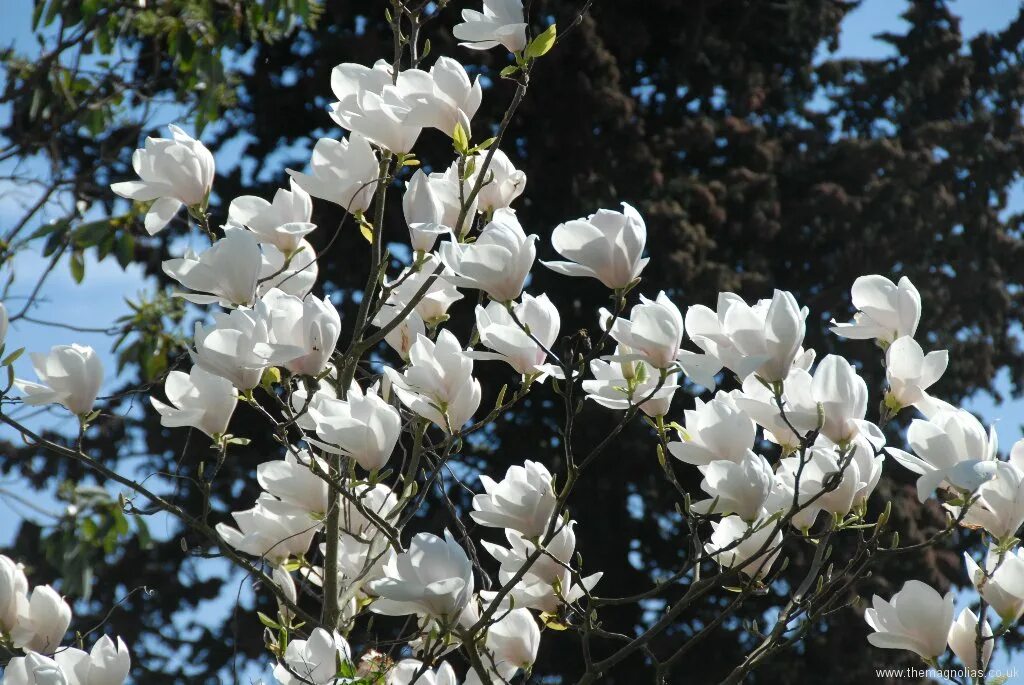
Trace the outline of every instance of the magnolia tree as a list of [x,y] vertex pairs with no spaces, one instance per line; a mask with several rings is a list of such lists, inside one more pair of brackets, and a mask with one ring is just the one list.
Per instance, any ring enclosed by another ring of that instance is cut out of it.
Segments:
[[[277,599],[278,614],[247,617],[264,623],[267,655],[278,683],[503,683],[528,678],[542,639],[579,652],[583,684],[599,680],[632,654],[643,653],[665,683],[679,659],[769,586],[785,588],[789,600],[749,629],[757,643],[724,682],[736,683],[846,605],[851,589],[889,555],[919,553],[965,527],[981,530],[989,547],[983,559],[964,558],[978,594],[975,610],[913,579],[891,598],[874,597],[865,614],[873,646],[914,652],[929,666],[955,667],[957,682],[985,682],[996,640],[1024,614],[1024,555],[1015,536],[1024,519],[1024,440],[1001,460],[995,438],[971,414],[928,394],[948,365],[945,351],[925,352],[915,338],[923,302],[910,280],[867,274],[852,284],[853,322],[832,324],[839,337],[876,342],[888,377],[874,413],[870,390],[848,360],[802,348],[808,313],[788,291],[752,304],[723,292],[715,308],[682,305],[671,293],[641,295],[647,235],[643,217],[628,204],[565,222],[541,237],[523,229],[513,208],[527,182],[499,147],[541,59],[558,43],[554,24],[534,36],[520,0],[486,0],[481,11],[467,9],[453,32],[465,48],[510,52],[502,77],[516,82],[515,94],[500,123],[473,121],[484,90],[452,56],[431,57],[418,34],[433,5],[392,0],[388,16],[394,32],[394,54],[372,65],[342,64],[333,69],[331,117],[347,134],[316,141],[308,171],[296,171],[271,201],[247,195],[230,201],[217,228],[210,205],[215,160],[203,144],[172,125],[170,138],[149,138],[131,160],[139,178],[112,185],[113,192],[143,205],[147,232],[161,232],[183,209],[210,245],[162,264],[200,316],[189,351],[191,370],[171,370],[150,402],[164,424],[208,435],[215,458],[199,465],[197,479],[210,484],[247,431],[230,420],[238,402],[250,404],[273,430],[281,452],[255,470],[262,495],[244,512],[193,511],[108,466],[110,460],[82,449],[82,435],[104,420],[97,405],[104,370],[94,350],[74,343],[31,355],[38,381],[14,379],[10,352],[3,406],[60,404],[79,418],[79,440],[50,441],[5,411],[0,420],[23,437],[119,486],[126,513],[174,515]],[[651,461],[675,497],[685,562],[636,595],[601,585],[601,569],[588,568],[576,543],[572,493],[579,479],[596,477],[622,429],[635,420],[649,425]],[[20,563],[0,556],[0,646],[8,656],[3,683],[117,684],[129,677],[129,650],[119,638],[66,640],[72,609],[53,587],[31,587]],[[468,439],[485,439],[488,424],[528,396],[540,394],[561,410],[551,449],[499,474],[480,475],[467,518],[440,484]],[[343,230],[361,230],[367,250],[351,257],[370,268],[354,320],[343,322],[329,294],[316,298],[317,256],[309,241],[314,198],[344,208]],[[885,510],[869,515],[868,498],[888,470],[916,473],[919,499],[938,497],[949,514],[946,527],[922,543],[902,547]],[[526,291],[539,249],[554,258],[539,264],[568,278],[596,278],[608,291],[609,306],[595,313],[593,331],[561,336],[558,301]],[[716,618],[667,654],[651,643],[721,588],[735,593]],[[656,599],[673,586],[686,588],[680,600],[661,608],[644,629],[607,624],[605,608]],[[608,435],[588,452],[574,446],[574,424],[586,399],[608,408]],[[401,192],[410,248],[392,256],[382,238],[386,193]],[[346,636],[376,615],[408,617],[399,639],[350,645]],[[494,408],[482,408],[477,363],[512,367]],[[425,128],[435,128],[452,139],[451,159],[419,160],[413,150]],[[449,326],[450,306],[473,297],[475,324],[469,339],[458,339]],[[436,489],[448,523],[442,536],[415,530]],[[883,428],[901,412],[917,412],[906,435],[909,451],[888,445]],[[686,386],[707,391],[690,409],[673,416],[672,397]],[[503,530],[506,544],[473,540],[480,527]],[[791,572],[786,551],[808,549],[810,562]],[[699,471],[701,493],[684,489],[678,472]],[[0,304],[0,342],[7,331],[7,314]]]

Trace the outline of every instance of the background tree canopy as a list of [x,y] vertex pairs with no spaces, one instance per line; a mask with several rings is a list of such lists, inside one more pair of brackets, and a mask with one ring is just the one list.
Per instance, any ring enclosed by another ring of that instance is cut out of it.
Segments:
[[[929,346],[949,349],[951,363],[940,389],[952,402],[994,387],[997,372],[1007,373],[1015,394],[1024,390],[1024,353],[1018,339],[1024,312],[1024,236],[1020,215],[1005,213],[1008,191],[1024,167],[1024,13],[1001,32],[962,40],[957,19],[941,0],[910,2],[905,33],[883,35],[896,54],[881,60],[819,60],[821,47],[835,47],[843,17],[858,4],[839,0],[647,0],[638,3],[595,0],[571,31],[586,0],[528,2],[536,27],[556,21],[564,38],[536,70],[503,147],[529,180],[518,213],[526,230],[541,235],[541,258],[552,258],[545,239],[556,224],[627,200],[646,218],[653,260],[644,275],[651,292],[665,288],[680,305],[710,304],[723,289],[754,299],[787,288],[821,320],[808,325],[807,342],[820,356],[840,347],[875,389],[885,376],[871,344],[822,336],[828,318],[846,319],[850,311],[829,311],[862,272],[910,277],[926,297],[921,329],[934,332]],[[86,251],[140,265],[166,288],[160,265],[185,226],[149,238],[107,186],[130,176],[130,153],[155,124],[191,117],[220,164],[214,217],[224,220],[229,199],[246,193],[270,198],[290,168],[303,168],[316,137],[341,135],[326,113],[331,69],[341,62],[371,63],[391,50],[384,2],[288,0],[35,0],[39,51],[8,50],[1,56],[8,78],[2,99],[12,114],[0,132],[0,162],[23,162],[11,175],[38,178],[41,197],[70,199],[64,218],[41,226],[30,206],[21,222],[2,227],[0,258],[9,265],[20,248],[44,250],[54,266],[65,256],[80,279]],[[212,683],[267,660],[258,629],[233,617],[234,599],[246,585],[168,520],[150,535],[115,502],[67,488],[82,514],[45,529],[24,523],[10,555],[48,561],[32,573],[40,582],[79,577],[77,625],[94,626],[108,607],[128,595],[108,621],[133,647],[137,683]],[[604,571],[603,586],[622,596],[646,590],[681,553],[680,523],[671,502],[644,427],[636,423],[581,483],[571,504],[587,569]],[[834,614],[800,645],[800,659],[780,658],[753,676],[757,683],[862,682],[875,678],[858,597],[889,593],[910,576],[944,587],[967,581],[959,557],[939,548],[911,562],[891,562],[849,593],[853,608]],[[196,469],[210,454],[204,443],[164,429],[133,392],[118,399],[120,420],[89,436],[87,447],[158,481],[188,509],[202,510]],[[184,356],[177,328],[195,317],[162,295],[150,294],[120,326],[124,387],[156,382]],[[552,397],[542,392],[463,450],[466,473],[499,473],[525,458],[559,460]],[[675,670],[680,682],[713,682],[727,673],[756,642],[754,622],[771,602],[751,601]],[[459,50],[449,31],[466,2],[445,2],[423,30],[437,53],[455,54],[484,78],[485,96],[477,121],[497,122],[512,96],[513,86],[498,76],[506,55]],[[254,442],[233,456],[214,485],[215,518],[245,507],[255,496],[254,466],[279,452],[241,405],[232,425]],[[314,217],[321,275],[339,292],[358,291],[367,277],[338,259],[362,240],[357,227],[321,202]],[[560,305],[565,335],[592,323],[607,294],[597,283],[568,282],[537,269],[534,283]],[[44,489],[86,477],[83,471],[21,444],[0,443],[0,468]],[[900,528],[923,536],[943,520],[934,500],[922,508],[894,468],[874,496],[873,507],[892,500]],[[579,651],[546,641],[534,670],[536,682],[573,682]],[[672,653],[730,597],[726,591],[652,646],[655,653]],[[417,152],[426,165],[444,168],[451,160],[450,141],[436,132],[425,132]],[[581,450],[603,437],[610,413],[591,405],[578,431]],[[486,409],[513,373],[502,365],[480,364]],[[662,604],[612,608],[615,624],[643,628]],[[647,682],[644,657],[640,655],[607,682]],[[407,233],[393,192],[386,235],[403,244]],[[2,267],[4,295],[38,277]],[[448,513],[437,507],[413,527],[439,533]],[[384,637],[401,626],[380,618],[366,630]],[[675,415],[693,406],[693,388],[676,396]],[[90,572],[100,565],[104,583],[91,583]],[[351,298],[336,303],[352,316]],[[127,593],[143,585],[160,591]]]

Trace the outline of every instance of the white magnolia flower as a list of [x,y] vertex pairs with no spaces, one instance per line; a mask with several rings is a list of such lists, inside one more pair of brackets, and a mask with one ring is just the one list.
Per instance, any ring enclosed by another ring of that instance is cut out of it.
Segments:
[[[285,503],[306,511],[312,519],[320,519],[325,517],[329,508],[328,483],[319,473],[329,473],[327,462],[322,459],[314,457],[306,450],[291,448],[286,451],[283,459],[265,462],[257,466],[257,483],[267,492]],[[317,468],[315,473],[312,466],[315,462]]]
[[314,628],[308,640],[296,639],[290,640],[285,651],[283,662],[274,666],[273,675],[281,685],[332,685],[337,682],[338,667],[339,663],[351,663],[351,652],[348,642],[336,631],[332,634],[321,628]]
[[561,375],[558,369],[546,363],[547,355],[558,336],[560,319],[558,311],[545,294],[535,298],[524,292],[521,301],[512,307],[512,313],[501,303],[492,300],[486,307],[478,305],[476,309],[477,330],[482,344],[493,351],[471,353],[477,359],[494,359],[506,362],[520,374],[526,375],[535,373]]
[[332,370],[329,375],[318,382],[311,396],[304,382],[297,382],[291,394],[291,403],[292,415],[298,427],[307,432],[315,432],[316,428],[315,422],[309,414],[309,410],[318,407],[320,403],[327,399],[337,399],[337,391],[335,385],[337,381],[336,371]]
[[9,634],[14,647],[52,655],[58,649],[64,636],[68,629],[72,616],[71,608],[63,598],[49,585],[35,586],[28,595],[18,595],[17,622]]
[[[1023,450],[1017,450],[1016,454],[1012,453],[1009,462],[995,461],[984,461],[980,463],[985,466],[995,466],[994,477],[984,482],[976,489],[977,501],[970,506],[962,522],[963,526],[983,528],[998,540],[1006,540],[1016,535],[1024,521],[1024,457]],[[950,507],[957,517],[960,512],[959,507]]]
[[317,436],[324,442],[316,444],[326,451],[351,457],[363,468],[369,471],[379,470],[387,463],[401,434],[401,417],[398,411],[379,396],[375,388],[370,388],[364,393],[354,382],[344,400],[326,398],[309,410],[316,427]]
[[[403,360],[408,360],[413,345],[421,336],[425,337],[427,332],[426,326],[420,314],[414,309],[396,326],[392,327],[386,334],[384,339],[386,343],[400,355]],[[406,307],[401,304],[386,304],[381,307],[372,320],[372,324],[380,328],[389,327]]]
[[272,203],[255,196],[240,196],[230,203],[228,215],[230,221],[246,227],[253,232],[261,243],[275,245],[282,253],[289,254],[295,251],[305,236],[317,227],[311,222],[313,205],[310,195],[292,179],[290,183],[291,190],[277,189]]
[[811,389],[815,402],[822,408],[823,420],[820,432],[836,444],[843,444],[862,434],[877,445],[884,444],[884,436],[876,425],[864,420],[867,411],[868,393],[866,383],[858,374],[855,368],[845,359],[837,355],[827,355],[820,363],[814,373]]
[[486,225],[475,242],[468,244],[459,243],[454,239],[441,245],[439,249],[440,259],[454,273],[447,278],[456,286],[483,290],[493,299],[503,303],[519,298],[536,256],[536,235],[526,235],[514,212],[509,209],[502,209],[495,212],[493,220]]
[[229,380],[212,374],[199,366],[193,366],[188,374],[176,370],[168,373],[164,387],[169,406],[154,397],[150,398],[152,405],[161,416],[161,425],[167,427],[194,427],[212,438],[226,432],[237,403],[238,392]]
[[[610,362],[599,360],[591,360],[590,367],[594,379],[583,381],[582,386],[588,398],[605,407],[618,410],[627,410],[634,402],[641,402],[640,408],[648,417],[664,416],[668,413],[674,394],[679,387],[679,372],[669,372],[659,389],[660,373],[641,360],[634,361]],[[616,349],[616,357],[627,357],[624,350],[621,346]]]
[[685,422],[684,441],[669,443],[669,449],[672,455],[686,463],[700,466],[709,464],[715,461],[724,460],[740,463],[747,458],[747,453],[753,445],[756,432],[756,424],[737,406],[731,394],[719,391],[713,399],[706,403],[697,398],[694,409],[684,411]]
[[718,359],[742,380],[754,372],[768,382],[781,382],[788,376],[793,364],[801,357],[808,310],[800,307],[790,292],[776,290],[771,300],[761,300],[751,307],[737,295],[726,292],[719,295],[717,313],[704,305],[691,306],[686,313],[686,327],[691,338],[697,346]]
[[19,601],[28,594],[28,582],[22,567],[6,556],[0,555],[0,633],[9,633],[17,623]]
[[[710,389],[716,386],[714,377],[722,367],[714,357],[691,352],[681,349],[684,330],[683,318],[679,310],[662,290],[654,301],[641,296],[641,303],[632,308],[629,319],[617,318],[611,323],[610,334],[623,348],[620,353],[608,358],[613,361],[626,361],[641,360],[661,371],[672,370],[680,366],[686,376],[695,382]],[[602,329],[606,329],[613,316],[608,310],[602,308],[599,313]]]
[[[491,682],[509,682],[520,669],[528,670],[535,662],[541,639],[540,628],[527,608],[504,609],[497,609],[495,616],[499,618],[487,628],[484,646],[486,653],[482,660],[489,673]],[[471,671],[463,685],[484,682],[475,671]]]
[[378,161],[368,141],[359,134],[351,134],[348,138],[340,141],[322,137],[315,144],[310,164],[311,174],[288,169],[288,172],[298,185],[310,195],[336,204],[351,213],[365,211],[372,200],[378,175]]
[[942,410],[928,420],[914,419],[907,432],[907,440],[913,451],[913,455],[893,447],[886,448],[897,462],[920,476],[917,483],[918,497],[923,503],[936,488],[948,486],[967,492],[974,492],[985,482],[995,477],[997,470],[996,456],[998,447],[994,428],[987,434],[978,420],[967,411],[960,409]]
[[481,395],[480,383],[472,377],[473,359],[464,352],[455,336],[450,331],[444,330],[438,335],[436,343],[421,334],[411,347],[409,354],[410,364],[403,375],[390,368],[384,368],[395,392],[403,404],[418,415],[436,424],[448,433],[457,432],[468,421],[479,406]]
[[916,331],[921,317],[921,300],[919,292],[906,276],[902,277],[897,285],[881,275],[860,276],[853,284],[851,292],[852,302],[857,311],[852,322],[839,324],[833,320],[833,332],[843,337],[854,339],[875,339],[887,346],[898,338],[906,336],[912,337]]
[[301,299],[277,289],[272,289],[261,298],[268,314],[269,344],[258,349],[268,358],[274,357],[286,368],[295,374],[311,376],[319,375],[326,367],[334,350],[341,331],[341,321],[339,313],[327,297],[321,300],[311,295]]
[[406,267],[393,282],[385,282],[385,286],[392,289],[386,304],[402,308],[410,303],[428,281],[427,288],[415,306],[415,310],[424,322],[439,323],[446,317],[449,307],[455,302],[464,297],[458,290],[445,276],[443,272],[435,277],[433,273],[441,263],[434,254],[425,254],[417,271],[412,271],[413,267]]
[[749,525],[736,515],[724,517],[719,522],[711,521],[713,531],[710,541],[705,544],[705,551],[725,568],[734,569],[751,578],[761,579],[768,573],[781,551],[782,535],[774,522],[769,523],[757,522]]
[[67,676],[69,685],[122,685],[127,677],[131,664],[130,655],[126,646],[122,639],[118,637],[116,643],[107,636],[103,636],[94,645],[90,653],[72,648],[61,649],[53,658],[61,667]]
[[463,22],[453,27],[453,35],[461,41],[460,45],[471,49],[484,50],[501,45],[511,52],[518,52],[524,50],[527,44],[526,28],[522,0],[483,0],[482,12],[468,9],[462,11]]
[[1017,621],[1024,612],[1024,549],[1019,547],[1014,550],[1005,553],[1000,561],[1000,554],[989,548],[985,558],[984,571],[968,553],[964,553],[967,572],[972,584],[1000,617],[1004,624],[1011,624]]
[[911,337],[905,336],[895,340],[886,350],[886,375],[890,390],[886,393],[886,404],[895,409],[918,404],[928,399],[927,389],[941,378],[948,364],[948,354],[946,350],[929,352],[926,356],[920,345]]
[[984,641],[980,660],[977,645],[977,640],[979,619],[970,608],[964,608],[950,628],[948,635],[948,641],[949,647],[965,666],[970,669],[987,668],[994,647],[993,634],[989,621],[985,620],[981,631]]
[[480,152],[473,156],[474,171],[467,184],[470,188],[475,187],[481,174],[484,173],[484,182],[476,199],[482,212],[492,213],[498,209],[508,208],[524,192],[526,184],[526,175],[523,171],[516,169],[506,154],[501,149],[496,149],[485,172],[484,165],[488,152]]
[[[468,201],[473,186],[467,181],[463,183],[457,162],[453,162],[444,172],[434,172],[428,175],[428,179],[432,194],[441,207],[440,224],[450,228],[460,239],[464,239],[466,234],[472,226],[472,220],[478,209],[479,195],[472,200],[464,213],[461,206],[464,200]],[[460,225],[460,215],[463,220]]]
[[264,244],[257,293],[261,296],[276,288],[290,295],[302,298],[309,294],[316,282],[318,275],[318,266],[316,253],[309,242],[303,239],[298,242],[298,247],[287,256],[272,244]]
[[755,521],[763,512],[764,507],[776,483],[774,473],[768,461],[762,456],[749,450],[738,462],[729,460],[717,460],[711,462],[702,468],[704,476],[701,487],[711,498],[692,504],[692,510],[701,514],[735,514],[745,521]]
[[207,329],[200,322],[196,322],[194,336],[195,348],[191,353],[193,362],[207,371],[228,380],[239,390],[250,390],[259,384],[263,371],[272,362],[265,354],[270,342],[270,333],[262,307],[251,310],[234,309],[228,313],[218,312],[214,314],[215,325]]
[[873,596],[873,607],[865,611],[865,619],[874,632],[868,635],[869,642],[875,647],[913,651],[926,660],[936,659],[945,652],[949,631],[953,621],[954,603],[952,591],[943,596],[926,584],[915,580],[909,580],[888,602],[877,595]]
[[474,496],[472,504],[474,511],[469,515],[480,525],[514,530],[531,539],[541,536],[546,530],[554,510],[557,498],[553,488],[552,475],[542,463],[527,460],[523,466],[514,465],[509,468],[504,479],[498,483],[486,475],[479,476],[486,493]]
[[[569,521],[562,524],[548,543],[544,547],[546,553],[540,555],[509,594],[515,606],[551,613],[557,612],[563,600],[570,603],[577,601],[595,586],[603,574],[598,573],[582,578],[582,586],[574,584],[572,574],[569,569],[575,555],[576,539],[574,531],[575,521]],[[505,548],[487,541],[482,542],[483,546],[500,564],[498,577],[501,584],[510,583],[538,547],[515,530],[506,529],[506,538],[511,547]],[[486,593],[481,593],[487,599],[491,599]]]
[[459,685],[457,677],[453,669],[449,663],[443,662],[435,669],[425,668],[422,662],[408,657],[398,662],[387,672],[386,685]]
[[414,251],[428,252],[432,250],[439,236],[447,233],[454,227],[444,225],[444,207],[434,190],[430,178],[422,169],[418,169],[407,183],[403,199],[403,213],[410,232],[411,246]]
[[479,76],[471,82],[465,68],[457,61],[448,57],[439,57],[428,73],[419,70],[411,69],[402,73],[402,78],[396,87],[395,98],[392,103],[392,109],[406,126],[432,127],[449,136],[453,135],[457,125],[461,125],[467,136],[471,134],[471,120],[482,102],[482,89]]
[[586,218],[581,218],[558,225],[552,233],[551,242],[555,250],[569,261],[541,262],[547,267],[561,274],[572,276],[586,276],[596,278],[609,288],[618,290],[626,287],[638,278],[650,259],[642,257],[647,235],[645,222],[638,212],[627,203],[622,203],[623,212],[602,209]]
[[[25,656],[14,657],[5,667],[3,685],[78,685],[72,676],[68,674],[58,661],[38,653],[29,651]],[[58,657],[71,650],[62,650]]]
[[[866,483],[862,478],[858,461],[854,459],[852,454],[842,458],[832,445],[815,445],[803,458],[802,468],[800,456],[786,457],[780,461],[779,476],[786,490],[783,500],[785,508],[791,506],[799,475],[799,491],[798,504],[803,508],[790,520],[797,529],[809,529],[821,510],[844,517],[853,507],[860,493],[866,488]],[[826,491],[826,486],[834,484],[833,490]]]
[[237,529],[222,523],[217,523],[216,530],[224,542],[240,552],[266,559],[273,565],[279,565],[292,556],[299,556],[306,553],[318,526],[311,522],[305,509],[282,502],[265,494],[260,496],[252,509],[232,513]]
[[103,380],[103,367],[99,358],[91,347],[76,344],[53,346],[48,354],[34,353],[30,354],[35,372],[41,384],[17,379],[14,385],[24,397],[24,403],[35,406],[55,403],[62,405],[78,416],[84,416],[91,412]]
[[416,125],[406,125],[402,113],[404,109],[400,94],[407,87],[406,80],[417,78],[417,71],[398,73],[397,84],[393,84],[392,65],[382,59],[377,61],[372,68],[357,63],[344,63],[332,69],[331,80],[332,91],[339,100],[331,105],[331,117],[342,127],[365,138],[369,141],[396,154],[404,154],[411,151],[423,127]]
[[225,235],[200,254],[188,249],[183,257],[163,261],[162,268],[165,274],[177,281],[194,293],[176,293],[181,297],[197,304],[219,303],[226,307],[252,305],[256,295],[257,285],[261,270],[262,256],[256,234],[238,227],[229,225],[225,227]]
[[817,402],[812,391],[813,377],[804,369],[794,368],[784,382],[781,400],[785,415],[780,410],[772,391],[752,374],[743,381],[741,393],[733,393],[733,400],[738,408],[763,428],[765,439],[781,445],[786,453],[796,451],[805,437],[818,426]]
[[470,601],[474,589],[473,566],[463,549],[446,530],[444,539],[428,533],[421,533],[414,536],[407,551],[396,555],[384,568],[385,578],[368,583],[368,590],[379,597],[369,606],[373,612],[394,616],[417,614],[441,620],[457,620]]
[[189,136],[179,127],[170,125],[171,139],[147,137],[144,148],[135,150],[132,159],[133,168],[142,180],[117,183],[110,185],[113,192],[122,197],[143,202],[153,201],[144,221],[146,230],[152,235],[163,229],[177,213],[183,204],[190,208],[201,208],[206,202],[214,179],[215,167],[213,156],[203,144]]

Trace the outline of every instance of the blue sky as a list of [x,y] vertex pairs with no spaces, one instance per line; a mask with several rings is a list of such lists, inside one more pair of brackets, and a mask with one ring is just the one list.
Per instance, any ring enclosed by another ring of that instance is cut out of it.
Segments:
[[[47,318],[78,326],[97,327],[109,326],[128,310],[123,298],[148,288],[137,266],[123,271],[112,258],[97,264],[90,254],[87,260],[87,280],[80,286],[71,281],[66,264],[59,265],[43,291]],[[822,59],[849,57],[876,58],[890,56],[890,48],[871,36],[884,31],[899,31],[906,26],[899,17],[907,3],[895,0],[867,0],[845,20],[837,54],[822,53]],[[60,329],[20,322],[14,325],[8,336],[9,345],[24,346],[30,351],[44,351],[53,345],[72,341],[92,345],[103,356],[106,367],[112,374],[114,365],[109,349],[110,340],[102,334],[74,333]],[[963,17],[962,30],[968,36],[1005,26],[1016,14],[1019,4],[1014,0],[957,0],[949,4]],[[1020,424],[1024,419],[1024,400],[1008,401],[998,406],[989,395],[980,395],[967,403],[967,407],[996,424],[1004,450],[1020,437]],[[23,49],[32,47],[29,0],[4,0],[4,21],[0,23],[0,45],[16,44]],[[3,495],[4,488],[23,490],[23,483],[0,480],[0,545],[7,543],[16,529],[16,517],[31,515],[24,506]],[[25,295],[46,262],[40,256],[27,254],[18,258],[17,269],[23,280],[15,292]],[[0,184],[0,223],[16,215],[20,204],[31,198]],[[57,421],[71,427],[71,421],[58,410],[33,420],[53,426]],[[16,366],[20,377],[33,378],[28,358],[22,358]],[[1013,195],[1011,211],[1024,210],[1024,193],[1018,189]],[[33,500],[44,508],[55,508],[52,498],[41,492]],[[11,300],[8,308],[17,309],[20,303]],[[0,117],[8,117],[8,112],[0,109]],[[1004,377],[1000,388],[1009,389]],[[159,534],[159,526],[154,524],[154,533]],[[108,387],[115,381],[110,377]]]

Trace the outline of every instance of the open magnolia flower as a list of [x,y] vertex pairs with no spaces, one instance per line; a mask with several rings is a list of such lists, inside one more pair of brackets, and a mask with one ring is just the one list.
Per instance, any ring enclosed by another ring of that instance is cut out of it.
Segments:
[[360,135],[353,133],[346,139],[339,141],[327,138],[320,138],[315,145],[310,164],[311,174],[288,169],[289,173],[297,185],[310,195],[336,204],[346,211],[352,213],[365,211],[371,203],[378,173],[378,161],[368,141]]
[[498,302],[509,302],[519,298],[536,256],[536,235],[526,235],[513,210],[501,209],[496,211],[491,222],[485,226],[477,240],[470,244],[461,244],[454,239],[441,245],[439,252],[440,258],[453,274],[447,278],[456,286],[481,290]]
[[476,199],[480,211],[491,214],[499,209],[508,208],[524,192],[526,184],[526,175],[523,171],[516,169],[506,154],[501,149],[495,149],[488,166],[484,167],[488,152],[478,152],[472,160],[474,171],[468,183],[473,188],[483,174],[484,182]]
[[705,543],[705,551],[724,567],[737,571],[747,577],[760,580],[768,574],[781,552],[782,534],[774,522],[759,520],[749,524],[736,515],[724,517],[718,522],[712,521],[713,532],[709,542]]
[[469,136],[471,132],[471,121],[482,101],[482,89],[479,76],[471,82],[465,68],[457,61],[448,57],[439,57],[428,73],[415,69],[404,71],[396,87],[397,95],[392,106],[397,117],[406,126],[432,127],[452,137],[458,125]]
[[833,331],[838,335],[853,339],[874,339],[886,346],[902,336],[913,337],[920,321],[922,304],[919,292],[907,277],[902,277],[898,285],[881,275],[871,275],[858,277],[852,287],[851,293],[853,305],[857,310],[853,321],[845,324],[833,322]]
[[526,27],[522,0],[483,0],[482,12],[469,9],[462,10],[463,23],[453,26],[453,33],[463,47],[480,50],[490,49],[500,44],[511,52],[519,52],[527,46]]
[[542,464],[528,460],[521,466],[510,466],[503,481],[497,482],[485,475],[479,477],[487,494],[474,496],[472,504],[474,511],[470,514],[474,521],[485,526],[517,531],[530,540],[538,538],[546,531],[557,502],[551,475]]
[[15,380],[14,385],[24,396],[25,403],[30,405],[61,404],[77,416],[83,417],[91,412],[103,380],[103,365],[95,352],[91,347],[74,344],[53,346],[48,354],[32,353],[31,357],[34,369],[41,383],[19,380]]
[[311,222],[313,206],[310,195],[299,186],[293,179],[290,184],[291,190],[279,189],[276,193],[272,203],[256,196],[241,196],[233,200],[229,206],[228,215],[230,221],[244,226],[254,233],[260,242],[275,245],[282,253],[291,254],[296,250],[305,236],[315,229],[316,225]]
[[339,664],[351,664],[352,658],[348,642],[337,632],[330,633],[322,628],[314,628],[308,639],[297,639],[289,641],[282,662],[274,666],[273,675],[281,685],[331,685],[336,682]]
[[888,602],[877,595],[873,599],[873,607],[866,610],[865,619],[874,632],[868,635],[869,642],[874,646],[886,649],[901,649],[915,652],[926,660],[934,660],[945,652],[954,612],[953,591],[943,596],[926,584],[915,580],[910,580]]
[[364,393],[355,382],[348,392],[345,400],[325,398],[309,409],[318,436],[322,441],[315,444],[328,452],[349,456],[367,471],[374,471],[382,468],[390,458],[401,432],[401,418],[397,410],[380,398],[375,388],[369,389]]
[[752,420],[741,411],[730,394],[719,391],[712,400],[706,403],[697,398],[694,410],[685,410],[685,428],[682,441],[669,443],[669,449],[672,455],[686,463],[701,466],[720,460],[725,460],[740,463],[746,459],[755,439],[756,426]]
[[199,255],[188,249],[184,257],[165,261],[162,266],[164,273],[196,293],[178,293],[182,297],[196,304],[219,303],[226,307],[252,306],[257,293],[257,282],[261,273],[262,257],[256,234],[238,227],[229,226],[225,228],[225,236]]
[[187,373],[175,370],[168,373],[164,386],[169,405],[162,402],[154,397],[150,397],[151,404],[161,414],[161,425],[172,428],[185,426],[196,428],[212,438],[225,433],[237,403],[238,392],[229,380],[212,374],[197,365]]
[[622,203],[623,212],[602,209],[588,217],[561,224],[554,229],[551,239],[552,245],[558,253],[570,261],[541,262],[548,268],[567,276],[586,276],[597,278],[608,288],[619,290],[627,287],[639,277],[650,259],[642,257],[646,242],[646,226],[640,214],[629,204]]
[[147,137],[144,148],[135,150],[131,163],[140,180],[112,184],[111,188],[117,195],[141,202],[153,201],[146,215],[144,225],[148,233],[152,235],[162,230],[174,217],[183,205],[199,210],[205,205],[214,179],[215,165],[213,156],[201,142],[192,138],[176,125],[170,125],[171,139]]
[[384,60],[378,60],[371,69],[361,64],[347,63],[336,66],[331,73],[331,87],[338,101],[331,105],[331,117],[341,126],[350,132],[358,134],[374,144],[398,154],[409,153],[422,131],[422,126],[405,124],[404,103],[401,93],[409,87],[408,81],[422,78],[418,69],[400,73],[393,79],[393,66]]
[[311,522],[304,508],[286,503],[264,494],[251,509],[231,513],[238,527],[234,528],[223,523],[217,523],[216,530],[226,543],[240,552],[265,559],[275,566],[284,563],[289,557],[303,555],[309,548],[318,526]]
[[[611,362],[600,360],[593,360],[590,364],[592,379],[582,381],[582,386],[588,398],[600,405],[611,409],[626,410],[633,404],[639,402],[640,409],[648,416],[656,417],[668,414],[675,393],[679,388],[680,372],[669,372],[662,380],[659,372],[651,368],[649,364],[641,360],[633,361]],[[628,358],[628,349],[621,346],[616,350],[615,357]]]
[[495,359],[507,362],[514,369],[524,376],[532,374],[551,374],[557,377],[561,376],[560,370],[547,363],[547,355],[558,336],[560,321],[558,311],[545,294],[537,297],[524,293],[520,302],[508,308],[499,302],[492,301],[486,307],[476,306],[477,330],[482,343],[493,352],[473,352],[475,359]]

